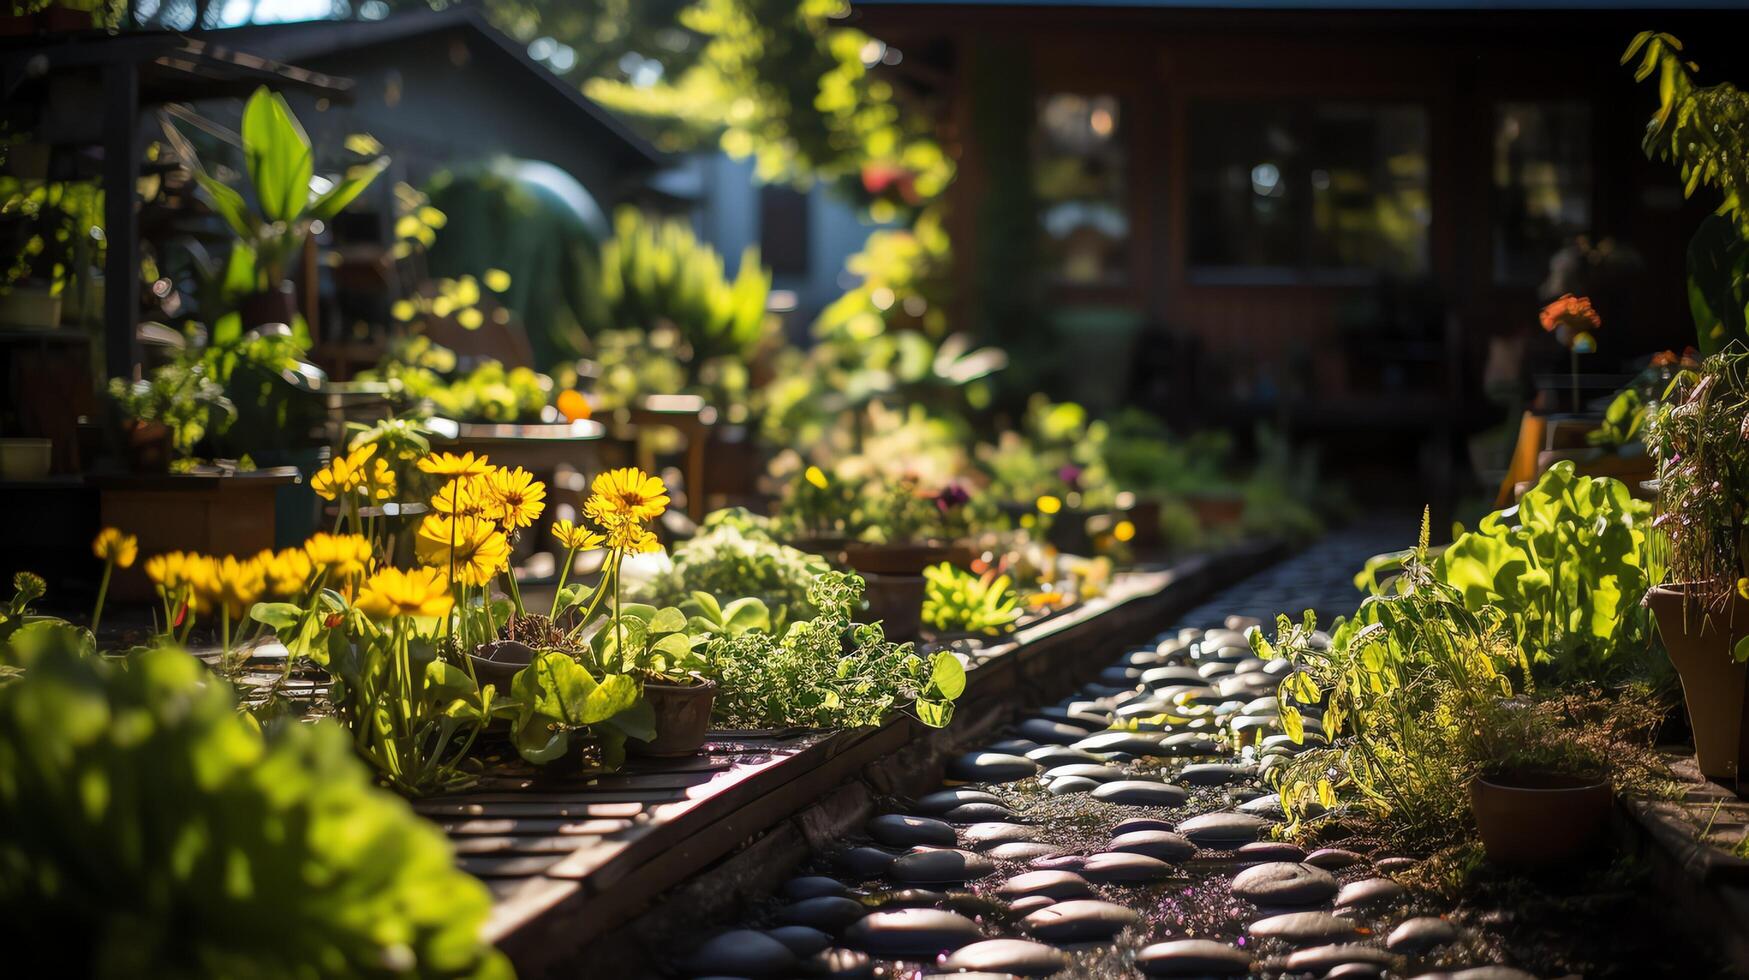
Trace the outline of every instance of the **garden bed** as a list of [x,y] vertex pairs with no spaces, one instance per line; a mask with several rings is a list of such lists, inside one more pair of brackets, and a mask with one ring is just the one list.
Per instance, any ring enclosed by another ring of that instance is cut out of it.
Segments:
[[934,732],[901,715],[879,727],[833,732],[713,733],[703,753],[688,759],[635,762],[616,774],[585,780],[524,777],[507,763],[467,793],[419,801],[413,806],[452,836],[462,867],[486,881],[496,900],[487,936],[511,956],[523,977],[555,972],[580,960],[594,941],[610,935],[626,976],[636,973],[623,925],[646,911],[653,898],[722,862],[712,873],[671,894],[654,918],[695,923],[721,916],[738,905],[738,897],[771,884],[806,855],[809,838],[832,834],[837,823],[866,814],[874,796],[917,791],[939,779],[943,757],[1000,724],[1035,691],[1059,691],[1096,673],[1114,645],[1146,636],[1155,625],[1269,561],[1280,547],[1256,544],[1158,569],[1121,574],[1107,595],[1024,628],[1008,641],[981,648],[969,655],[972,680],[953,727]]

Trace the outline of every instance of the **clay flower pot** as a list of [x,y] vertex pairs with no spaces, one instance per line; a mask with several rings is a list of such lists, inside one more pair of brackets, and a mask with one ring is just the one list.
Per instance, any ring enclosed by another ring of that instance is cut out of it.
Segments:
[[663,681],[646,681],[643,688],[643,696],[653,709],[656,738],[648,742],[629,740],[626,745],[629,754],[651,757],[683,757],[697,752],[704,742],[708,731],[717,686],[715,681],[694,674],[691,683],[676,684]]
[[162,473],[168,471],[172,456],[172,431],[161,422],[133,419],[129,419],[122,422],[123,450],[130,471],[137,473]]
[[1740,779],[1749,743],[1749,664],[1736,661],[1732,651],[1737,641],[1749,631],[1749,604],[1732,592],[1722,608],[1703,603],[1688,585],[1676,584],[1650,588],[1645,601],[1653,613],[1669,657],[1681,680],[1700,770],[1706,777],[1734,782]]
[[1470,783],[1472,806],[1489,862],[1523,870],[1564,865],[1598,850],[1606,840],[1614,790],[1609,783],[1564,774],[1540,772],[1513,772],[1478,776]]
[[900,640],[916,638],[922,630],[921,609],[926,595],[926,583],[922,573],[924,569],[945,561],[964,567],[971,565],[971,551],[963,546],[920,542],[882,545],[855,543],[847,545],[843,552],[845,563],[864,578],[868,620],[881,622],[887,636]]

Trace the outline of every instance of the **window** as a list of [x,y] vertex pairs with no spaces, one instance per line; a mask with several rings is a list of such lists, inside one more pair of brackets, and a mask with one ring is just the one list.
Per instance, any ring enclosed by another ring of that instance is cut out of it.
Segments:
[[1112,95],[1062,94],[1046,96],[1039,104],[1034,157],[1034,190],[1039,206],[1041,264],[1052,281],[1074,285],[1121,285],[1127,278],[1130,228],[1125,189],[1125,158],[1119,101]]
[[1494,211],[1492,245],[1495,282],[1523,284],[1538,282],[1549,272],[1549,259],[1577,236],[1590,233],[1592,217],[1591,119],[1589,107],[1580,103],[1503,103],[1496,106],[1493,154]]
[[807,195],[787,186],[766,184],[759,190],[760,228],[760,250],[762,261],[774,274],[804,276],[809,273],[809,199]]
[[1207,102],[1191,106],[1188,262],[1197,280],[1242,282],[1365,281],[1383,275],[1414,279],[1427,274],[1429,257],[1429,129],[1426,111],[1419,106],[1324,102]]

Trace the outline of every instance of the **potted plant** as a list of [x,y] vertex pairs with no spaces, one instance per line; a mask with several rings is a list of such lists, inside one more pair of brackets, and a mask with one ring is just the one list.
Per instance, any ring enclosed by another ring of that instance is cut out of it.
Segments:
[[211,205],[237,237],[232,258],[233,268],[253,263],[253,289],[241,298],[239,309],[245,329],[269,323],[294,324],[298,313],[288,275],[293,258],[300,252],[313,221],[328,221],[359,196],[387,166],[388,158],[381,155],[353,167],[318,196],[311,196],[314,159],[309,139],[282,97],[264,87],[257,89],[246,104],[240,130],[252,201],[195,165],[195,176]]
[[1469,792],[1477,828],[1490,862],[1524,870],[1565,865],[1597,851],[1605,842],[1614,799],[1609,762],[1602,753],[1569,737],[1539,705],[1516,701],[1477,704],[1472,730],[1481,735]]
[[192,459],[197,446],[209,431],[222,430],[236,414],[220,383],[212,379],[206,365],[197,359],[181,358],[155,369],[150,376],[129,383],[119,378],[110,379],[109,394],[120,415],[124,455],[131,471],[138,473],[166,473],[175,462]]
[[1749,404],[1749,352],[1735,345],[1704,360],[1699,370],[1679,373],[1652,423],[1652,442],[1658,462],[1658,516],[1655,522],[1668,544],[1666,577],[1646,594],[1671,661],[1681,677],[1701,771],[1711,778],[1739,780],[1749,739],[1745,708],[1749,696],[1749,601],[1743,594],[1749,572],[1749,518],[1749,444],[1742,427]]

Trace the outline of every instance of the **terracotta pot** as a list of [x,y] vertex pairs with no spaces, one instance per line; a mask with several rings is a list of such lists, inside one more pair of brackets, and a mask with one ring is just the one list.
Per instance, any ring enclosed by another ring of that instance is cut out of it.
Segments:
[[1611,784],[1558,773],[1526,772],[1477,776],[1470,785],[1473,810],[1489,861],[1502,866],[1528,869],[1562,865],[1596,851],[1606,840],[1613,797]]
[[1749,664],[1737,662],[1732,653],[1736,642],[1749,631],[1749,604],[1732,592],[1723,607],[1705,608],[1686,585],[1654,586],[1645,598],[1653,613],[1670,659],[1681,679],[1700,770],[1708,778],[1737,782],[1749,751]]
[[169,427],[160,422],[135,419],[129,419],[122,423],[124,454],[130,471],[137,473],[162,473],[168,471],[172,455],[172,434]]
[[628,740],[627,749],[630,754],[652,757],[674,757],[687,756],[697,752],[704,742],[707,734],[717,685],[714,681],[694,675],[695,683],[683,684],[649,681],[644,684],[643,696],[653,709],[656,738],[648,742]]

